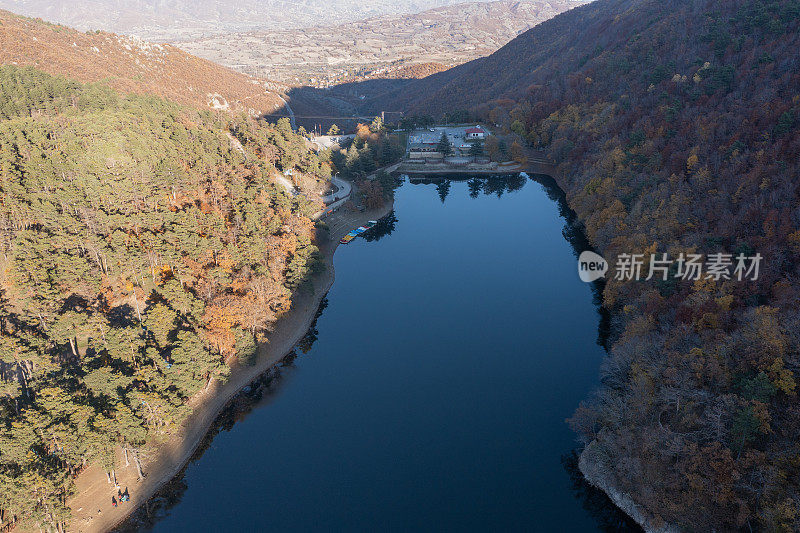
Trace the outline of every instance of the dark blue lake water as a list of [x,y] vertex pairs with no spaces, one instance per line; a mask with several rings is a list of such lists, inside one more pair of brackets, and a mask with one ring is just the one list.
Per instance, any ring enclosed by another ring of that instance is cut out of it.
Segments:
[[171,487],[171,495],[154,505],[155,531],[364,531],[459,530],[589,531],[622,527],[621,518],[602,496],[583,486],[568,459],[577,442],[565,421],[596,385],[604,350],[597,344],[600,319],[590,286],[579,281],[574,248],[564,236],[565,221],[558,204],[539,182],[521,179],[403,185],[397,192],[392,232],[373,242],[360,238],[335,253],[336,280],[316,327],[316,343],[282,370],[273,394],[217,434],[208,448]]

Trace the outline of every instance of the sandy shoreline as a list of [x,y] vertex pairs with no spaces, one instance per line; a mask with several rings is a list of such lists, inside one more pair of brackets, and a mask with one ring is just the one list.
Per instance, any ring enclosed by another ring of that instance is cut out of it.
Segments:
[[190,459],[219,414],[236,394],[284,358],[304,336],[313,322],[320,303],[331,287],[335,277],[333,259],[340,237],[371,219],[377,219],[389,213],[393,207],[390,203],[380,209],[366,212],[345,213],[332,226],[329,241],[319,246],[326,269],[314,278],[314,293],[298,293],[289,312],[277,322],[268,342],[260,347],[256,363],[252,366],[236,366],[228,382],[223,385],[215,383],[206,391],[192,398],[189,402],[194,411],[183,424],[183,431],[147,446],[142,452],[145,479],[139,483],[134,465],[125,468],[121,453],[117,459],[117,480],[122,489],[129,488],[130,502],[116,508],[112,507],[111,497],[116,491],[108,482],[103,468],[94,463],[76,478],[75,496],[67,501],[73,512],[68,530],[91,533],[109,531],[121,524],[137,509],[157,493],[159,489],[180,473]]

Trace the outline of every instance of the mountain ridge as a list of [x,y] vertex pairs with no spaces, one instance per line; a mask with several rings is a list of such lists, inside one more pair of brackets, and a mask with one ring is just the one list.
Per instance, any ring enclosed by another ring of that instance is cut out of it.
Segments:
[[64,75],[89,83],[103,80],[108,85],[125,93],[143,93],[154,94],[192,107],[204,109],[222,109],[248,112],[254,115],[275,111],[284,105],[277,95],[266,90],[263,82],[189,54],[171,45],[151,43],[139,39],[102,32],[82,32],[63,26],[25,17],[0,9],[0,63],[35,67],[51,74]]

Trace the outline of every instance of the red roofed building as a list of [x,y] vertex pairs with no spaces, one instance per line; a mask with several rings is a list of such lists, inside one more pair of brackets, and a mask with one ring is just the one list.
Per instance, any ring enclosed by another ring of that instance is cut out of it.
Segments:
[[465,130],[465,139],[471,140],[474,139],[484,139],[487,133],[483,129],[478,126],[474,126]]

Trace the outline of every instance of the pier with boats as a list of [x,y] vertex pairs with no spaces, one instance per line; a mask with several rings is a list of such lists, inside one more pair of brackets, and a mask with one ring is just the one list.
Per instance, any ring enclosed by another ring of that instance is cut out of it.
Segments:
[[340,244],[347,244],[353,241],[355,238],[373,228],[377,223],[377,221],[369,221],[364,225],[348,233],[340,240]]

